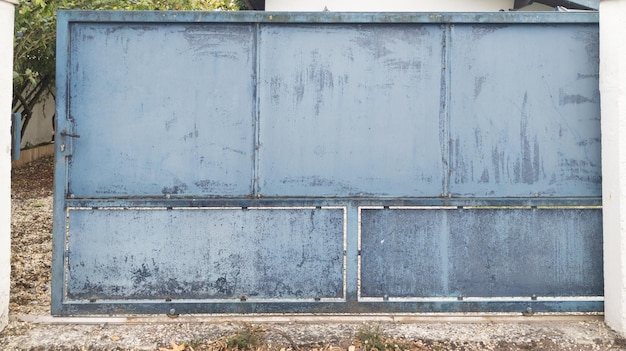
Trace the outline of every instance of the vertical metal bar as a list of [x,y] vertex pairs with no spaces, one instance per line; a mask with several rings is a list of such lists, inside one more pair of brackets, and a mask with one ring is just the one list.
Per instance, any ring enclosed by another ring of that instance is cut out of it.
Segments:
[[358,246],[359,211],[357,203],[352,202],[347,208],[347,221],[346,266],[346,300],[349,302],[356,302],[358,299]]
[[450,113],[449,113],[451,74],[450,60],[451,30],[452,24],[442,24],[441,27],[443,31],[442,38],[441,76],[440,100],[439,123],[439,129],[442,160],[443,165],[442,196],[449,196],[449,188],[451,172],[450,164],[451,160],[450,147]]
[[255,134],[253,138],[254,145],[252,167],[252,193],[253,197],[260,196],[261,189],[259,183],[260,150],[261,145],[260,138],[260,88],[261,82],[259,78],[261,67],[260,51],[261,41],[261,23],[255,23],[256,28],[254,36],[255,47],[254,48],[255,71],[254,75],[255,85],[254,97],[255,101],[255,109],[253,117],[253,129]]
[[444,296],[450,295],[449,286],[449,265],[450,257],[449,242],[450,242],[449,235],[449,227],[448,212],[451,210],[441,210],[443,215],[441,218],[441,230],[439,234],[439,246],[440,250],[441,278],[441,285],[443,288],[443,292]]
[[[440,119],[442,120],[441,125],[442,129],[441,134],[445,139],[441,140],[442,149],[442,156],[447,158],[443,163],[443,192],[444,196],[450,196],[451,158],[450,110],[449,106],[451,99],[451,60],[452,30],[455,24],[443,24],[443,31],[442,68],[442,109]],[[448,212],[444,210],[444,215],[442,219],[442,230],[440,234],[440,249],[442,273],[441,277],[444,294],[449,294],[449,243]]]
[[13,113],[12,116],[12,161],[19,160],[20,156],[21,138],[21,117],[22,119],[21,113]]
[[55,221],[53,225],[51,294],[51,314],[56,315],[63,313],[63,300],[66,277],[65,264],[66,216],[66,207],[65,196],[68,186],[68,167],[66,158],[61,149],[61,138],[60,131],[67,130],[69,123],[69,93],[70,51],[70,27],[69,14],[65,12],[59,12],[57,20],[57,34],[56,89],[57,93],[56,100],[56,115],[57,121],[55,153],[54,194],[54,205],[53,209]]

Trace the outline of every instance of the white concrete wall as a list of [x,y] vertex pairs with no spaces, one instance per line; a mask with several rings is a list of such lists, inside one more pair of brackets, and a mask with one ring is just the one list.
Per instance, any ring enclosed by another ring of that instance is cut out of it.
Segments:
[[10,186],[11,150],[10,152],[11,136],[10,132],[11,122],[12,74],[13,60],[13,44],[14,6],[18,0],[0,0],[0,331],[4,328],[8,321],[8,314],[10,279],[10,217],[11,213]]
[[461,12],[469,12],[492,11],[507,10],[513,8],[514,0],[438,0],[434,1],[412,0],[386,0],[386,1],[374,0],[266,0],[265,7],[265,11],[322,11],[326,7],[330,11],[354,11],[375,12],[379,11],[416,12],[420,11],[429,12],[442,12],[446,11]]
[[33,115],[27,127],[24,135],[21,141],[21,149],[39,145],[43,143],[47,143],[51,141],[54,133],[52,123],[55,112],[55,102],[54,97],[50,94],[43,96],[40,102],[33,109]]
[[533,3],[533,4],[526,6],[519,10],[521,11],[554,11],[554,8],[549,6],[537,3]]
[[606,324],[626,337],[626,40],[626,26],[623,21],[626,14],[626,0],[602,0],[600,4],[600,80],[602,124],[603,202],[604,244],[605,318]]

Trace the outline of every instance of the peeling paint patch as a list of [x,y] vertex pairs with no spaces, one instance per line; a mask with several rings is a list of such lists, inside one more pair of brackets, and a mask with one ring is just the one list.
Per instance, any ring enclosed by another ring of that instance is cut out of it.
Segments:
[[212,192],[221,189],[228,188],[233,186],[233,184],[231,184],[214,180],[201,180],[194,183],[194,184],[204,192]]
[[482,24],[478,25],[473,25],[472,28],[472,40],[477,41],[481,40],[484,36],[494,33],[497,31],[508,27],[508,25],[488,24]]
[[179,184],[171,187],[164,187],[162,190],[162,194],[166,195],[169,194],[182,194],[186,192],[187,190],[187,185],[185,184]]
[[141,267],[137,268],[138,269],[131,270],[132,278],[134,284],[137,285],[142,284],[140,283],[146,282],[147,279],[153,275],[147,267],[145,263],[142,263]]
[[174,117],[165,121],[165,125],[166,131],[168,131],[178,122],[178,118],[176,117]]
[[586,97],[579,94],[569,94],[565,93],[563,89],[559,89],[559,104],[561,105],[574,104],[580,104],[590,102],[595,102],[594,99],[590,99]]
[[478,76],[480,77],[475,77],[474,88],[474,99],[477,99],[480,94],[482,90],[483,85],[485,82],[487,78],[487,76]]
[[234,284],[228,281],[226,275],[223,276],[218,278],[215,282],[211,284],[211,288],[215,289],[215,290],[218,295],[229,296],[233,296],[233,295],[235,288]]
[[338,192],[343,193],[350,193],[350,194],[358,192],[359,190],[348,183],[333,179],[316,176],[303,176],[301,177],[292,177],[286,178],[281,181],[282,184],[298,184],[312,187],[335,188]]

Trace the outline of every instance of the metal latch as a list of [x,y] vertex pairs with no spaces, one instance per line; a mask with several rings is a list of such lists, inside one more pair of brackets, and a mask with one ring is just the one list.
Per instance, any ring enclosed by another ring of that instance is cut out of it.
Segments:
[[62,139],[60,147],[61,152],[64,152],[66,147],[65,142],[65,137],[74,138],[80,138],[80,135],[76,134],[69,133],[65,131],[61,131],[60,134],[62,138]]

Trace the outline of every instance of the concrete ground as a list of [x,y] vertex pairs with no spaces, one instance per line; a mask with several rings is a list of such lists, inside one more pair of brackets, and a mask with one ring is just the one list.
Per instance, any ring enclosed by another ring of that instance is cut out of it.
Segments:
[[[0,335],[0,350],[223,350],[240,349],[264,350],[369,351],[376,347],[391,350],[577,350],[626,350],[626,340],[605,326],[602,315],[544,315],[522,316],[518,314],[463,314],[441,315],[420,314],[416,315],[363,315],[359,316],[293,315],[259,316],[255,315],[183,316],[172,318],[166,316],[94,317],[54,317],[43,315],[31,315],[13,316],[9,325]],[[243,339],[247,344],[233,342]]]

